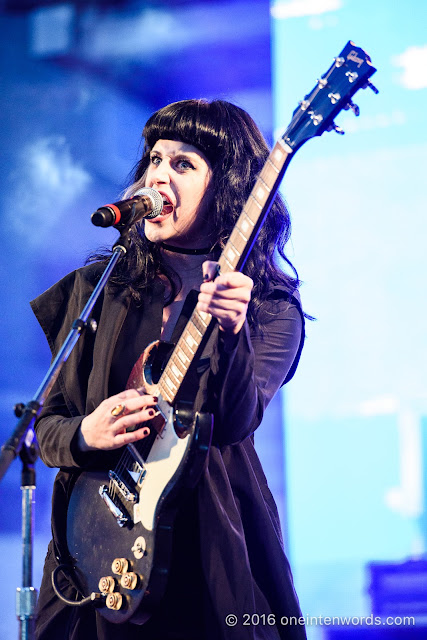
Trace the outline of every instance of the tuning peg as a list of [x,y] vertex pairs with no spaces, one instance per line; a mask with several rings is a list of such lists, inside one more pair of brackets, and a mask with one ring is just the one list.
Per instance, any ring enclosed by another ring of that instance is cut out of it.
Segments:
[[324,117],[320,114],[315,114],[314,111],[310,111],[312,112],[309,112],[310,117],[313,122],[314,125],[317,126],[322,122],[323,118]]
[[15,416],[19,418],[23,416],[25,409],[25,404],[23,403],[18,403],[14,405],[14,412]]
[[375,94],[378,94],[379,92],[379,90],[372,84],[370,80],[369,79],[363,87],[363,89],[365,89],[369,87]]
[[353,83],[358,77],[358,73],[356,72],[347,71],[345,75],[347,76],[350,83]]
[[345,131],[340,127],[333,122],[327,129],[328,132],[333,131],[340,135],[344,135],[345,133]]
[[338,92],[334,93],[332,92],[328,94],[328,97],[333,105],[337,103],[341,98],[341,96]]
[[346,110],[351,109],[356,117],[360,115],[360,109],[357,104],[356,104],[351,100],[349,100],[345,106],[344,109]]

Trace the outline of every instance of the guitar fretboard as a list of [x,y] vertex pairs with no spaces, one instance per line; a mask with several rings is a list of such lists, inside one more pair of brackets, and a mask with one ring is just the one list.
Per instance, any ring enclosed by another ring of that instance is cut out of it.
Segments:
[[[280,139],[276,144],[269,155],[218,261],[221,273],[241,270],[254,243],[264,220],[268,213],[281,181],[288,161],[293,150]],[[199,349],[203,338],[212,320],[212,315],[196,310],[192,314],[171,355],[158,383],[159,390],[165,400],[173,404],[182,382]]]

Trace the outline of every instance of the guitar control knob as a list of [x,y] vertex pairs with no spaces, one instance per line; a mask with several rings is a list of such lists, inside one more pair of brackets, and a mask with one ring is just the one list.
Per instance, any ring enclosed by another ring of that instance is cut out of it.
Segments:
[[121,575],[127,572],[129,567],[129,563],[127,559],[125,558],[115,558],[112,564],[112,570],[114,574]]
[[122,607],[123,601],[123,597],[120,593],[116,592],[112,592],[114,593],[109,593],[106,598],[106,604],[107,608],[114,610],[118,610]]
[[135,541],[134,545],[131,549],[137,559],[141,559],[144,555],[146,550],[146,541],[144,537],[143,536],[139,536]]
[[104,594],[106,594],[110,592],[113,592],[115,585],[115,579],[111,576],[105,576],[107,577],[102,577],[99,581],[98,586],[100,591]]
[[121,580],[120,582],[122,587],[126,589],[133,590],[137,588],[139,581],[139,576],[134,572],[130,572],[123,575],[122,574]]

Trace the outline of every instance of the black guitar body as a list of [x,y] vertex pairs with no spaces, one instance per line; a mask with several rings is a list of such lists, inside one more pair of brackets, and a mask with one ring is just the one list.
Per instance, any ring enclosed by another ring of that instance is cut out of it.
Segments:
[[212,430],[212,416],[208,414],[196,414],[192,423],[186,430],[174,424],[174,409],[159,397],[159,406],[167,419],[162,430],[151,435],[152,442],[140,441],[140,452],[132,445],[128,453],[113,472],[83,472],[76,481],[70,499],[67,520],[67,542],[75,573],[75,578],[84,596],[100,592],[105,595],[105,604],[98,611],[113,624],[128,621],[141,624],[147,620],[163,595],[167,582],[171,558],[173,523],[179,504],[179,498],[186,489],[194,487],[203,468],[209,448]]

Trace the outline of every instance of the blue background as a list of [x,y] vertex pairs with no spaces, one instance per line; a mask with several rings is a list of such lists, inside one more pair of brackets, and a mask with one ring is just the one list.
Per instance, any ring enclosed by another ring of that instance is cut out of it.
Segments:
[[[349,38],[368,52],[378,71],[371,79],[381,92],[359,91],[354,100],[362,110],[358,119],[349,111],[341,113],[335,120],[347,133],[342,137],[331,132],[311,141],[299,151],[286,176],[282,187],[293,215],[293,256],[304,282],[301,292],[307,309],[318,321],[308,324],[306,349],[298,374],[288,387],[285,410],[290,553],[298,592],[306,615],[366,615],[370,612],[368,563],[377,559],[388,562],[420,557],[425,553],[426,539],[424,471],[426,463],[425,432],[427,363],[425,319],[425,289],[426,187],[427,133],[425,123],[427,84],[426,3],[414,0],[403,3],[359,0],[320,0],[316,2],[276,2],[272,22],[274,107],[277,133],[287,124],[288,114],[324,72]],[[320,627],[309,627],[311,638],[322,637]]]

